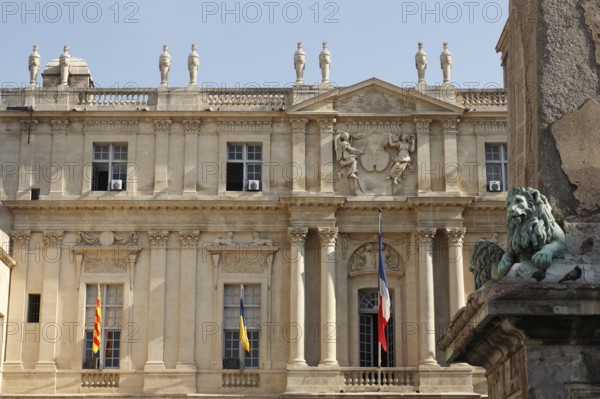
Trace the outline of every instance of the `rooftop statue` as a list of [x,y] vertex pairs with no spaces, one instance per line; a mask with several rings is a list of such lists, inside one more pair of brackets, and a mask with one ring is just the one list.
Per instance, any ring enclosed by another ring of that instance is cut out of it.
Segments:
[[327,42],[323,42],[323,49],[319,55],[319,63],[322,75],[322,84],[325,85],[329,84],[330,69],[332,64],[331,57],[331,53],[329,52]]
[[197,52],[197,48],[196,44],[192,44],[191,48],[191,52],[188,57],[188,68],[190,75],[190,79],[189,86],[197,86],[197,78],[200,62],[200,58]]
[[473,248],[470,265],[470,271],[474,274],[476,290],[488,286],[491,282],[496,281],[504,277],[515,263],[529,259],[538,270],[538,276],[540,280],[544,279],[546,271],[551,265],[553,258],[566,253],[566,244],[564,232],[556,222],[551,212],[551,208],[545,196],[535,189],[529,188],[514,188],[508,193],[506,205],[507,210],[508,244],[508,253],[504,251],[499,245],[492,242],[483,240],[476,243]]
[[418,86],[423,86],[425,83],[425,71],[427,67],[427,55],[423,47],[423,43],[418,43],[418,51],[415,56],[415,62],[416,68],[418,72]]
[[69,70],[71,63],[71,56],[69,53],[69,49],[68,45],[64,45],[63,54],[59,57],[59,61],[61,77],[61,85],[68,86]]
[[296,85],[304,85],[303,74],[305,69],[306,61],[306,55],[302,48],[302,42],[298,42],[297,50],[294,55],[294,66],[296,73]]
[[170,69],[171,63],[171,57],[168,51],[168,46],[163,44],[163,52],[159,58],[159,68],[161,75],[161,81],[160,86],[168,86],[168,74]]
[[33,47],[33,51],[29,58],[30,85],[34,86],[36,85],[38,73],[41,62],[41,58],[38,52],[38,45],[34,43]]
[[443,43],[443,51],[440,56],[441,68],[443,72],[443,83],[450,83],[451,76],[451,72],[453,61],[453,57],[451,53],[448,48],[448,43]]

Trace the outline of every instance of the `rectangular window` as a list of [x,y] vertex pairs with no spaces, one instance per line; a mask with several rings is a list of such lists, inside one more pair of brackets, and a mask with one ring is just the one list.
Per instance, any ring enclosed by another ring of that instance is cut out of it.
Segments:
[[92,348],[98,289],[98,285],[87,285],[86,290],[86,316],[85,321],[84,364],[84,368],[120,368],[120,350],[122,317],[123,299],[123,287],[120,285],[100,285],[102,318],[101,331],[101,341],[100,350],[94,355]]
[[94,144],[93,151],[94,149],[92,168],[92,191],[119,191],[126,190],[127,168],[127,144]]
[[240,326],[240,295],[241,289],[240,285],[226,285],[224,288],[224,337],[223,360],[223,368],[237,369],[244,368],[259,368],[259,362],[260,309],[261,303],[260,285],[244,285],[244,302],[245,318],[248,337],[250,344],[250,354],[243,349],[239,338]]
[[227,172],[226,173],[226,191],[262,191],[262,144],[228,144]]
[[507,148],[506,144],[486,144],[485,149],[487,188],[487,192],[492,192],[507,191]]
[[40,317],[41,294],[29,294],[28,299],[28,304],[27,323],[39,323]]

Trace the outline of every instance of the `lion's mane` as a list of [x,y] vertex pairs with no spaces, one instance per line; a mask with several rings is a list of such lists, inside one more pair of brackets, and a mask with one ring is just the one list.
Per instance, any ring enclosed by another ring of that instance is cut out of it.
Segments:
[[547,198],[538,191],[532,188],[519,187],[511,190],[507,197],[507,210],[511,206],[516,196],[521,195],[526,199],[527,206],[525,219],[515,218],[509,218],[508,223],[508,247],[511,252],[520,254],[525,253],[533,254],[552,241],[554,232],[555,220],[551,213],[551,209],[548,203]]

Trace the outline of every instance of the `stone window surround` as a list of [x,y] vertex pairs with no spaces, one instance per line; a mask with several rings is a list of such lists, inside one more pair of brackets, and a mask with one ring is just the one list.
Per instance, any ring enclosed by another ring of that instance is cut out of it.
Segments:
[[[257,195],[262,195],[270,192],[271,171],[279,170],[285,165],[271,165],[271,132],[238,133],[228,132],[219,132],[218,154],[219,165],[222,170],[220,170],[218,185],[218,195],[236,196]],[[262,190],[255,192],[240,192],[238,191],[230,192],[226,190],[226,167],[228,160],[228,154],[227,147],[228,143],[238,143],[242,144],[249,143],[262,145],[262,153],[263,157],[262,162]]]
[[[485,152],[485,144],[507,144],[506,139],[506,135],[502,134],[483,134],[479,133],[477,136],[477,177],[479,184],[479,196],[493,196],[506,193],[504,192],[487,192],[487,180],[485,172],[486,159]],[[507,175],[507,181],[509,180]],[[510,170],[508,172],[510,175]]]

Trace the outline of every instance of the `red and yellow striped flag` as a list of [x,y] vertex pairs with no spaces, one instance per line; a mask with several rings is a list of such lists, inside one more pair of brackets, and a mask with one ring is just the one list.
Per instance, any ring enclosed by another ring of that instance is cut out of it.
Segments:
[[99,351],[101,344],[101,326],[102,320],[101,299],[100,286],[98,286],[95,315],[94,329],[93,338],[93,344],[92,348],[94,355]]

